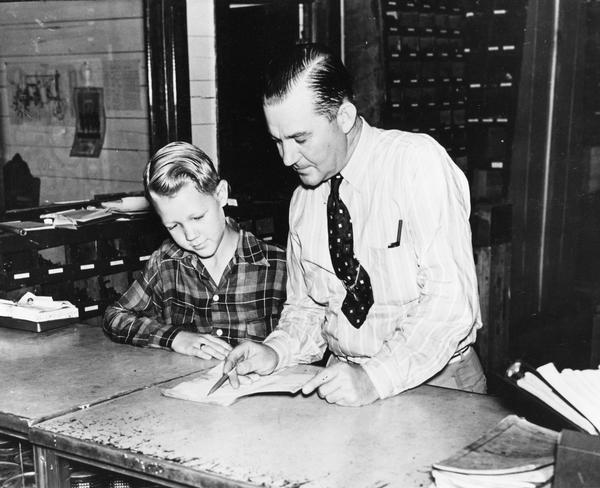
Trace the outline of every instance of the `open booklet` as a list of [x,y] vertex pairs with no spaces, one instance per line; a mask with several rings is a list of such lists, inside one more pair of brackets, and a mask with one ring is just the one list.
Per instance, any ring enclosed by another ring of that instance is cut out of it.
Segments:
[[573,426],[589,434],[596,435],[600,434],[600,369],[574,370],[566,368],[559,372],[553,363],[534,368],[518,360],[507,369],[505,379],[547,406]]
[[532,488],[550,485],[554,470],[554,455],[559,433],[537,425],[515,415],[509,415],[474,442],[463,448],[450,457],[433,465],[432,474],[437,488],[460,488],[465,487],[482,488],[486,487],[509,488]]
[[299,365],[284,369],[271,375],[263,376],[252,374],[240,378],[241,386],[235,390],[228,381],[212,394],[208,395],[209,390],[222,375],[222,364],[205,371],[195,379],[182,382],[171,388],[161,391],[166,396],[203,403],[211,403],[228,406],[234,403],[238,398],[249,395],[261,393],[296,393],[307,382],[323,368],[312,365]]

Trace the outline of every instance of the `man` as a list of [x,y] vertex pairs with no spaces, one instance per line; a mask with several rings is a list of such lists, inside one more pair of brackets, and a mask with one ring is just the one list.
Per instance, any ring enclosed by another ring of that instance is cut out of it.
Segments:
[[317,361],[328,347],[332,355],[327,367],[302,388],[306,395],[317,389],[320,396],[330,403],[355,406],[391,396],[425,383],[485,393],[485,377],[472,345],[481,322],[469,223],[470,202],[467,180],[442,147],[427,135],[376,129],[356,113],[348,72],[339,60],[326,50],[314,45],[297,45],[287,57],[271,63],[267,71],[263,103],[268,128],[285,165],[297,172],[303,184],[294,193],[290,208],[287,300],[277,329],[261,344],[241,344],[230,353],[224,365],[224,373],[236,369],[230,376],[233,387],[238,385],[237,375],[252,372],[267,374],[286,366]]
[[106,310],[103,326],[106,333],[115,341],[140,346],[159,347],[205,359],[224,359],[233,346],[244,340],[262,341],[276,326],[285,296],[285,251],[257,239],[254,235],[238,228],[224,213],[229,191],[227,182],[220,179],[211,161],[203,151],[189,143],[173,142],[158,150],[145,168],[144,183],[147,196],[170,235],[151,256],[142,275],[117,302]]

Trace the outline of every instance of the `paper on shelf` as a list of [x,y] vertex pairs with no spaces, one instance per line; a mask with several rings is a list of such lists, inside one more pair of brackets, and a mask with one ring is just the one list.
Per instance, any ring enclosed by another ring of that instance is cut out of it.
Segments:
[[166,396],[203,403],[212,403],[226,406],[233,404],[239,397],[260,393],[273,393],[277,392],[288,393],[296,393],[322,368],[311,365],[300,365],[288,368],[267,376],[252,375],[240,378],[242,382],[247,381],[245,384],[241,384],[239,388],[235,390],[228,381],[212,395],[207,396],[208,392],[222,374],[222,364],[202,373],[198,378],[180,383],[173,388],[165,389],[161,392]]
[[17,319],[41,322],[66,318],[74,318],[78,317],[78,308],[68,301],[54,301],[51,297],[41,296],[37,296],[30,292],[26,292],[17,303],[7,300],[0,300],[0,316],[13,318]]

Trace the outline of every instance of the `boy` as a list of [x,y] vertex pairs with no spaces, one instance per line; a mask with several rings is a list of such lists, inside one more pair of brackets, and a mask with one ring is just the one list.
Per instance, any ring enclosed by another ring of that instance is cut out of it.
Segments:
[[228,183],[220,179],[209,157],[197,147],[185,142],[173,142],[159,149],[144,170],[144,187],[148,198],[170,235],[152,255],[142,274],[115,304],[106,309],[102,328],[113,341],[135,345],[164,348],[205,359],[224,359],[233,346],[244,340],[262,341],[277,325],[281,307],[285,299],[285,252],[277,247],[258,240],[254,235],[238,228],[232,220],[225,217],[224,210],[228,197]]

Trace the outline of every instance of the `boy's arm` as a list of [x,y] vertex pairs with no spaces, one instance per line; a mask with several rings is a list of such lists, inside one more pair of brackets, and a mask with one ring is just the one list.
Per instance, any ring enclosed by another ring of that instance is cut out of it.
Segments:
[[113,341],[132,345],[164,348],[171,349],[172,343],[180,328],[165,324],[163,317],[163,289],[158,256],[155,252],[150,259],[141,277],[136,280],[117,302],[107,308],[104,315],[103,324],[103,330]]

